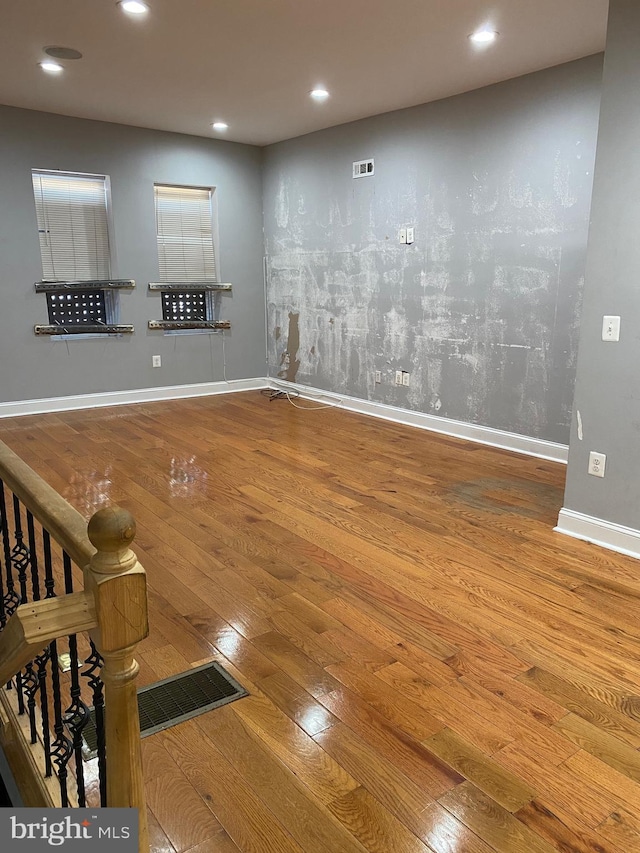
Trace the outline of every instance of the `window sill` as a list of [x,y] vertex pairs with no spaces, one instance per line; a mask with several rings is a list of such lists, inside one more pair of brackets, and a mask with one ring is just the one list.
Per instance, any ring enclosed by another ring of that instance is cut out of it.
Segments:
[[188,321],[148,320],[148,328],[151,330],[178,331],[206,330],[211,331],[230,329],[231,325],[229,321]]
[[76,326],[38,325],[34,326],[34,331],[37,336],[54,336],[60,338],[77,338],[81,336],[84,338],[91,337],[118,336],[125,334],[132,334],[134,331],[134,326],[130,325],[110,324],[111,325],[94,325]]
[[39,293],[74,291],[109,290],[130,289],[135,289],[135,280],[113,279],[113,280],[61,281],[41,281],[35,283],[35,291]]
[[170,292],[209,291],[230,292],[232,289],[232,283],[222,283],[210,281],[185,281],[183,282],[149,282],[148,287],[149,291]]

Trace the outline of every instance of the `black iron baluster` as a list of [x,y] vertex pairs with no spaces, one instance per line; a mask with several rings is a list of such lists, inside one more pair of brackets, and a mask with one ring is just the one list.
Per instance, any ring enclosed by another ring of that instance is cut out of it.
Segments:
[[101,806],[107,807],[107,799],[106,776],[107,771],[106,762],[106,751],[104,713],[104,687],[101,677],[101,671],[103,663],[103,659],[92,640],[90,640],[91,654],[85,662],[90,667],[82,675],[88,679],[88,683],[93,692],[93,702],[97,742],[98,770]]
[[61,807],[69,807],[67,784],[68,771],[67,769],[68,763],[73,753],[73,746],[71,741],[66,737],[63,717],[58,662],[57,641],[54,640],[50,645],[50,653],[53,689],[54,719],[54,731],[56,736],[51,749],[51,755],[56,765],[61,795]]
[[35,537],[34,521],[32,513],[27,509],[26,513],[27,519],[27,524],[31,572],[32,594],[32,600],[36,601],[40,600],[40,587],[39,570],[37,552]]
[[[38,673],[34,671],[33,661],[26,665],[23,680],[23,688],[27,698],[27,707],[30,725],[31,744],[37,743],[36,696],[41,685],[43,668],[42,655],[34,661],[38,667]],[[32,601],[40,601],[40,589],[36,543],[35,538],[34,520],[31,512],[27,508],[26,512],[29,547],[28,551],[31,570]],[[45,654],[44,659],[45,667],[47,658]]]
[[71,664],[71,702],[64,715],[64,722],[71,736],[75,762],[76,777],[78,796],[78,803],[81,808],[86,806],[82,752],[82,733],[88,721],[89,712],[87,707],[81,698],[81,690],[79,681],[78,666],[79,662],[76,635],[69,635],[69,645]]
[[[45,775],[48,779],[52,774],[51,741],[47,676],[47,665],[50,658],[50,651],[48,647],[44,652],[35,659],[38,669],[37,673],[39,685],[40,704],[42,728],[42,740],[45,757]],[[44,577],[45,598],[55,597],[52,564],[50,538],[48,531],[43,527],[42,531],[45,578]],[[56,665],[56,661],[52,661],[52,667]],[[38,596],[40,593],[40,588],[38,583]]]
[[[17,687],[19,691],[21,689],[27,700],[26,706],[29,718],[31,744],[37,743],[36,704],[36,696],[39,685],[39,680],[34,669],[34,662],[30,661],[25,668],[24,675],[20,674],[20,681],[16,676]],[[19,699],[24,697],[19,695]]]
[[65,593],[68,594],[73,592],[73,584],[72,565],[71,560],[67,553],[63,550],[64,581],[65,585]]
[[53,573],[51,552],[50,535],[48,531],[43,528],[43,546],[45,565],[45,581],[44,583],[46,592],[44,597],[47,599],[55,597],[55,579]]
[[13,506],[15,529],[15,544],[11,553],[11,558],[13,565],[17,570],[20,589],[20,604],[25,604],[28,600],[27,587],[27,568],[30,563],[30,554],[28,549],[25,545],[21,519],[20,504],[19,499],[13,494]]
[[[0,557],[0,632],[4,628],[7,618],[5,610],[4,575],[3,561]],[[2,508],[5,506],[4,497],[4,483],[0,478],[0,492],[2,495],[2,499],[0,502],[0,537],[4,546],[5,562],[8,554],[8,540],[4,533],[4,512]]]
[[5,615],[5,619],[14,613],[20,602],[20,598],[15,589],[12,567],[10,542],[9,535],[9,526],[6,505],[6,501],[4,484],[1,480],[0,497],[0,523],[2,534],[4,559],[5,565],[6,589],[3,600]]
[[[29,552],[24,543],[19,498],[13,494],[13,507],[15,544],[11,552],[11,563],[16,570],[20,592],[18,604],[24,604],[28,601],[27,588],[27,568],[30,562]],[[27,689],[33,690],[37,682],[33,673],[31,662],[26,669],[27,674],[24,679],[20,672],[15,675],[18,704],[18,712],[20,716],[25,713],[25,704],[24,699]],[[33,719],[30,718],[31,724],[31,734],[33,737],[34,727]]]
[[40,697],[40,704],[42,731],[42,740],[45,757],[45,775],[48,779],[52,774],[51,749],[51,740],[50,729],[47,680],[47,664],[49,660],[49,647],[34,659],[37,666],[38,692]]
[[[86,803],[82,754],[82,733],[88,721],[89,712],[87,707],[81,698],[81,689],[79,679],[79,666],[77,638],[74,634],[69,636],[69,649],[71,669],[71,687],[70,691],[71,702],[64,715],[64,721],[72,738],[73,751],[75,755],[75,763],[78,798],[79,807],[85,807]],[[67,553],[63,550],[63,557],[65,584],[65,592],[70,594],[73,590],[72,583],[72,567],[71,560]]]

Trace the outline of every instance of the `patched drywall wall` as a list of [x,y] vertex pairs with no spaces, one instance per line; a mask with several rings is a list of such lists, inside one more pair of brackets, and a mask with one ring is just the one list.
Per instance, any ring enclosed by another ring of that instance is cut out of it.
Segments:
[[[564,443],[569,436],[603,60],[597,56],[432,104],[379,116],[268,147],[263,158],[269,367],[272,376],[388,404]],[[373,157],[376,173],[371,177],[352,179],[352,161]],[[415,227],[415,243],[400,245],[399,229]],[[408,388],[394,384],[397,369],[411,374]]]

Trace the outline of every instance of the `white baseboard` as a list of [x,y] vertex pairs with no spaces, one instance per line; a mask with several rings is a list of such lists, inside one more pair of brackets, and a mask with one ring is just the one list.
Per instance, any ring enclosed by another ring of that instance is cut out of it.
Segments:
[[580,539],[635,558],[640,558],[640,530],[616,524],[606,520],[586,515],[563,507],[559,514],[558,523],[554,530],[574,538]]
[[191,384],[78,395],[0,403],[0,418],[121,405],[223,394],[244,391],[255,390],[270,387],[265,377],[225,381]]
[[398,423],[416,427],[494,447],[566,464],[568,459],[568,445],[561,444],[483,426],[476,425],[397,407],[373,401],[365,400],[277,379],[269,379],[270,387],[295,391],[305,398],[315,400],[319,398],[334,401],[343,409],[369,415]]
[[261,389],[269,387],[282,388],[298,392],[303,397],[314,400],[321,398],[334,401],[344,409],[494,447],[562,463],[567,463],[568,446],[518,434],[454,420],[348,396],[279,380],[258,377],[248,379],[170,386],[37,399],[0,403],[0,418],[65,411],[205,396]]

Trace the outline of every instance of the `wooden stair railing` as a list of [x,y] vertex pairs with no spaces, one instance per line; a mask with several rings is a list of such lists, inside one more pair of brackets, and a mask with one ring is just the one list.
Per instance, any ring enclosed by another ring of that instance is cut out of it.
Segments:
[[[135,807],[139,810],[140,853],[149,851],[136,687],[138,665],[134,658],[135,647],[148,634],[146,575],[130,546],[135,535],[135,522],[128,511],[114,506],[97,511],[86,525],[85,519],[11,450],[0,441],[0,686],[0,737],[26,806],[97,805],[95,791],[86,783],[82,757],[82,732],[89,714],[82,696],[92,689],[98,732],[97,784],[100,792],[99,804],[114,807]],[[68,708],[61,685],[59,651],[68,643],[70,663]],[[85,672],[78,651],[78,637],[88,632],[90,649]],[[68,791],[69,769],[74,768],[77,794]],[[78,575],[83,579],[83,590],[72,591]],[[39,540],[37,524],[43,529]]]

